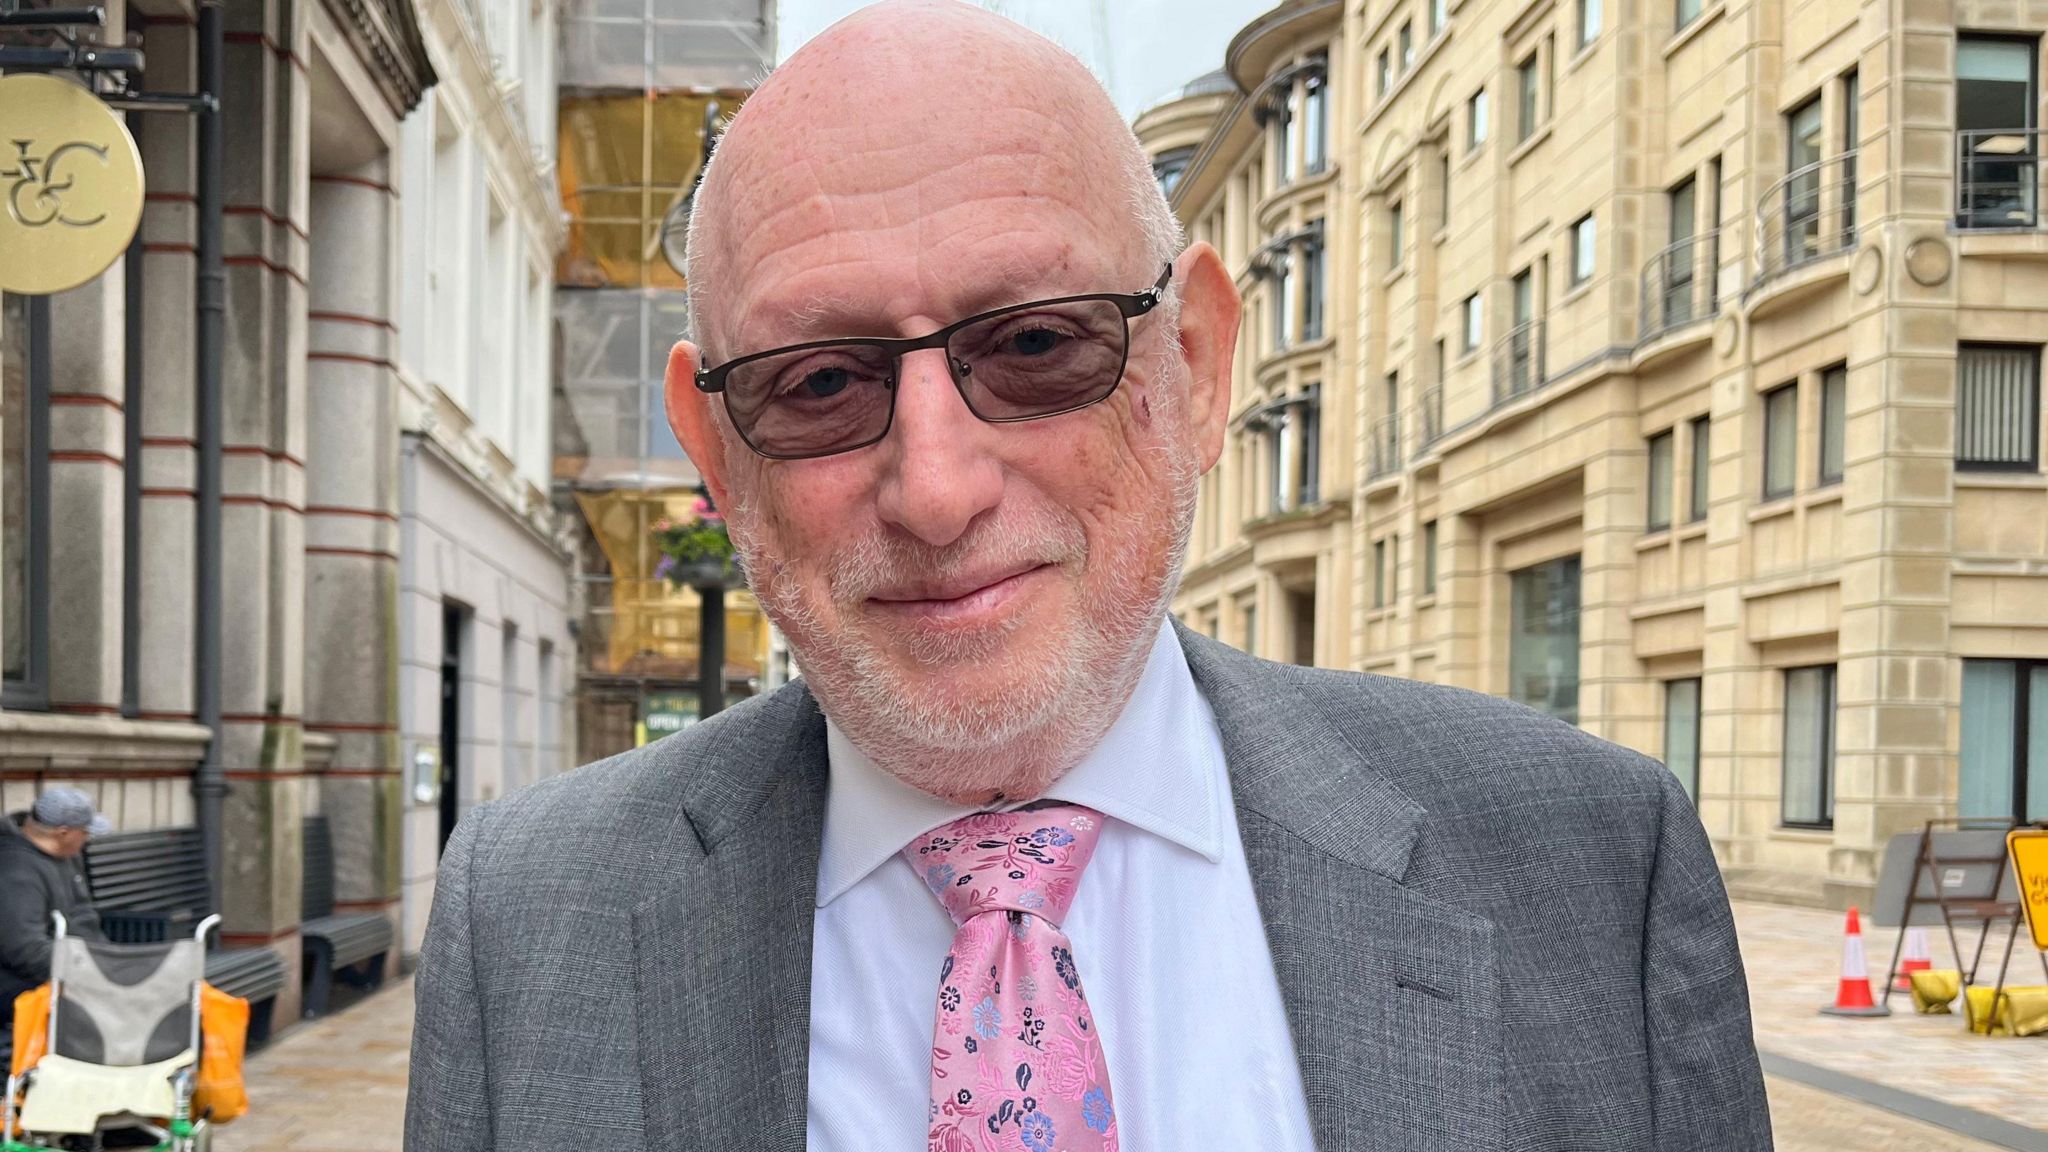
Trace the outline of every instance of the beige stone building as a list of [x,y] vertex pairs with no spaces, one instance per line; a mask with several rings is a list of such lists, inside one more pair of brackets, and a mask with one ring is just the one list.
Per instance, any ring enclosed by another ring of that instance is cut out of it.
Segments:
[[1224,66],[1136,124],[1190,234],[1219,248],[1246,296],[1230,443],[1205,485],[1178,613],[1194,627],[1270,657],[1411,676],[1510,696],[1664,760],[1689,787],[1735,893],[1833,905],[1867,899],[1885,840],[1936,815],[2048,819],[2048,477],[2043,468],[2042,342],[2048,341],[2048,217],[2043,216],[2042,0],[1775,4],[1751,0],[1404,0],[1292,0],[1241,31]]

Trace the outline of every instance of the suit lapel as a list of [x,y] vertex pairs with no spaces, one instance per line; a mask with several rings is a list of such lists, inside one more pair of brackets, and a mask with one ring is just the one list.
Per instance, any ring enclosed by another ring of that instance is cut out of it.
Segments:
[[1181,639],[1194,675],[1217,717],[1231,777],[1239,827],[1303,1076],[1311,1122],[1319,1146],[1326,1149],[1468,1150],[1505,1147],[1498,949],[1491,922],[1432,893],[1410,868],[1426,812],[1375,766],[1395,749],[1357,744],[1323,717],[1313,700],[1267,665],[1183,630]]
[[668,1149],[774,1148],[799,1152],[805,1143],[813,917],[825,796],[826,756],[822,719],[808,695],[795,688],[788,706],[775,701],[758,720],[709,743],[678,775],[686,818],[671,831],[672,867],[659,870],[665,888],[634,912],[635,990],[646,1147]]

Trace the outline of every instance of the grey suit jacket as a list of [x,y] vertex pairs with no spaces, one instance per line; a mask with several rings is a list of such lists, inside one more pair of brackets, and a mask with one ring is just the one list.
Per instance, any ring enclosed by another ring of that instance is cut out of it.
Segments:
[[[1719,873],[1691,804],[1663,766],[1513,704],[1467,692],[1386,678],[1270,664],[1184,632],[1181,644],[1221,727],[1241,832],[1297,1052],[1318,1147],[1337,1149],[1769,1149],[1769,1122],[1736,940]],[[419,975],[407,1132],[410,1152],[538,1152],[559,1149],[800,1149],[805,1142],[811,931],[828,767],[821,713],[799,682],[673,736],[479,808],[460,826],[445,856]]]

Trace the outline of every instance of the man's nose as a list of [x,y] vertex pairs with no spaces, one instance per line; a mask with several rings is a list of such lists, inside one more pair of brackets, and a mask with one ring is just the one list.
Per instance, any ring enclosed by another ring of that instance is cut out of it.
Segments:
[[887,522],[938,548],[949,544],[965,533],[977,517],[1001,501],[1004,472],[993,451],[993,437],[1000,430],[976,418],[953,384],[943,349],[928,349],[905,356],[900,365],[893,425],[884,443],[886,470],[878,494],[879,514]]

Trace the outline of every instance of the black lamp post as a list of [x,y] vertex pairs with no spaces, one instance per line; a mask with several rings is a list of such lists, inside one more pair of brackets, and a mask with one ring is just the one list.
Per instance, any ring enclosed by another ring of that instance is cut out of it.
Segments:
[[[724,708],[724,671],[726,648],[725,592],[730,579],[730,566],[723,561],[698,564],[689,581],[700,597],[699,720],[707,719]],[[699,486],[708,513],[716,511],[707,487]]]

